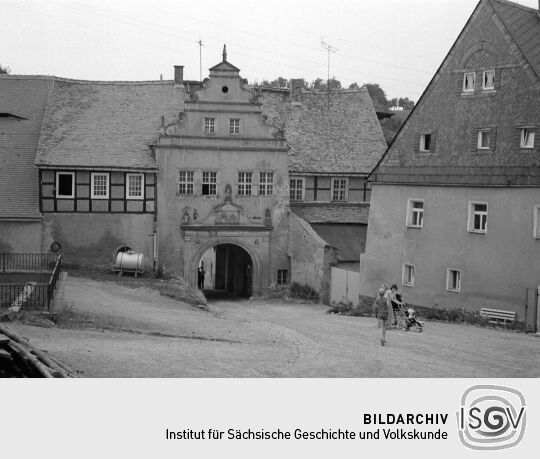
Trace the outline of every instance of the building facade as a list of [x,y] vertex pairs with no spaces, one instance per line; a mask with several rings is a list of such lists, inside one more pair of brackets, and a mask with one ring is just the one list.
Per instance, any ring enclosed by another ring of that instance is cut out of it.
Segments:
[[540,141],[538,132],[540,117],[540,17],[537,10],[502,0],[481,0],[418,103],[372,174],[373,186],[366,252],[361,258],[361,294],[371,295],[382,282],[401,282],[406,302],[424,306],[478,310],[483,307],[516,311],[520,320],[531,320],[532,304],[527,301],[528,292],[540,284],[540,238],[539,229],[540,183]]
[[381,126],[370,96],[365,87],[354,90],[317,90],[305,89],[303,79],[292,79],[289,89],[259,88],[265,115],[277,125],[283,124],[289,150],[289,193],[292,212],[308,222],[316,233],[331,246],[338,249],[338,266],[358,272],[360,255],[364,250],[371,189],[367,181],[368,175],[384,153],[386,146]]
[[210,69],[210,76],[202,82],[183,79],[183,66],[175,66],[174,81],[105,82],[72,80],[54,77],[0,75],[1,126],[5,134],[0,139],[2,154],[0,216],[0,246],[3,251],[42,252],[61,249],[68,264],[82,266],[110,266],[119,251],[131,250],[144,254],[149,270],[161,265],[188,280],[193,286],[200,285],[200,268],[206,272],[204,286],[245,296],[265,295],[274,288],[297,283],[309,285],[328,301],[330,266],[357,262],[365,231],[369,193],[364,178],[384,152],[384,139],[368,91],[305,91],[293,84],[291,89],[251,88],[228,59],[225,48],[222,61]]
[[239,70],[227,61],[225,51],[223,61],[210,69],[210,77],[200,86],[190,89],[177,118],[163,127],[155,149],[158,168],[158,197],[159,259],[173,269],[183,273],[184,277],[195,284],[202,256],[211,249],[215,252],[215,288],[227,289],[246,296],[259,295],[278,282],[278,273],[290,270],[288,247],[288,151],[282,131],[266,122],[262,115],[262,105],[239,74]]

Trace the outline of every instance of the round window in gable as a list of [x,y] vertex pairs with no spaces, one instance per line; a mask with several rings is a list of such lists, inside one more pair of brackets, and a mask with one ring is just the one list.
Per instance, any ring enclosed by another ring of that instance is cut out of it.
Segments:
[[222,89],[222,91],[224,94],[228,93],[229,88],[227,86],[223,86]]

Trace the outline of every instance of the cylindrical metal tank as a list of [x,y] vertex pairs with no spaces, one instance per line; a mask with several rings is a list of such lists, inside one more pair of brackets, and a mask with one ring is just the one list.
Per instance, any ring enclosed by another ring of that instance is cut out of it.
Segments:
[[115,268],[117,270],[125,272],[133,272],[138,273],[143,272],[144,261],[144,257],[142,253],[137,253],[130,251],[132,252],[119,252],[116,257]]

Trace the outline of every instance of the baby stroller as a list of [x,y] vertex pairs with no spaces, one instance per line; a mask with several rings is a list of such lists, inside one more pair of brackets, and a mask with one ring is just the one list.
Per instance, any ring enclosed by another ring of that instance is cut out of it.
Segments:
[[416,318],[414,309],[405,307],[407,306],[402,300],[402,296],[396,293],[396,298],[400,303],[392,301],[392,305],[394,312],[395,317],[397,321],[396,323],[397,327],[404,331],[415,331],[420,333],[423,332],[423,322],[422,322]]

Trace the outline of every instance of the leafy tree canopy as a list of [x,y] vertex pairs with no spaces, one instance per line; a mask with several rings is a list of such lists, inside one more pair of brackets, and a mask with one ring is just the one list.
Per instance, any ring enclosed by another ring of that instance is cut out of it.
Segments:
[[11,70],[10,69],[10,68],[1,64],[0,65],[0,74],[9,74]]

